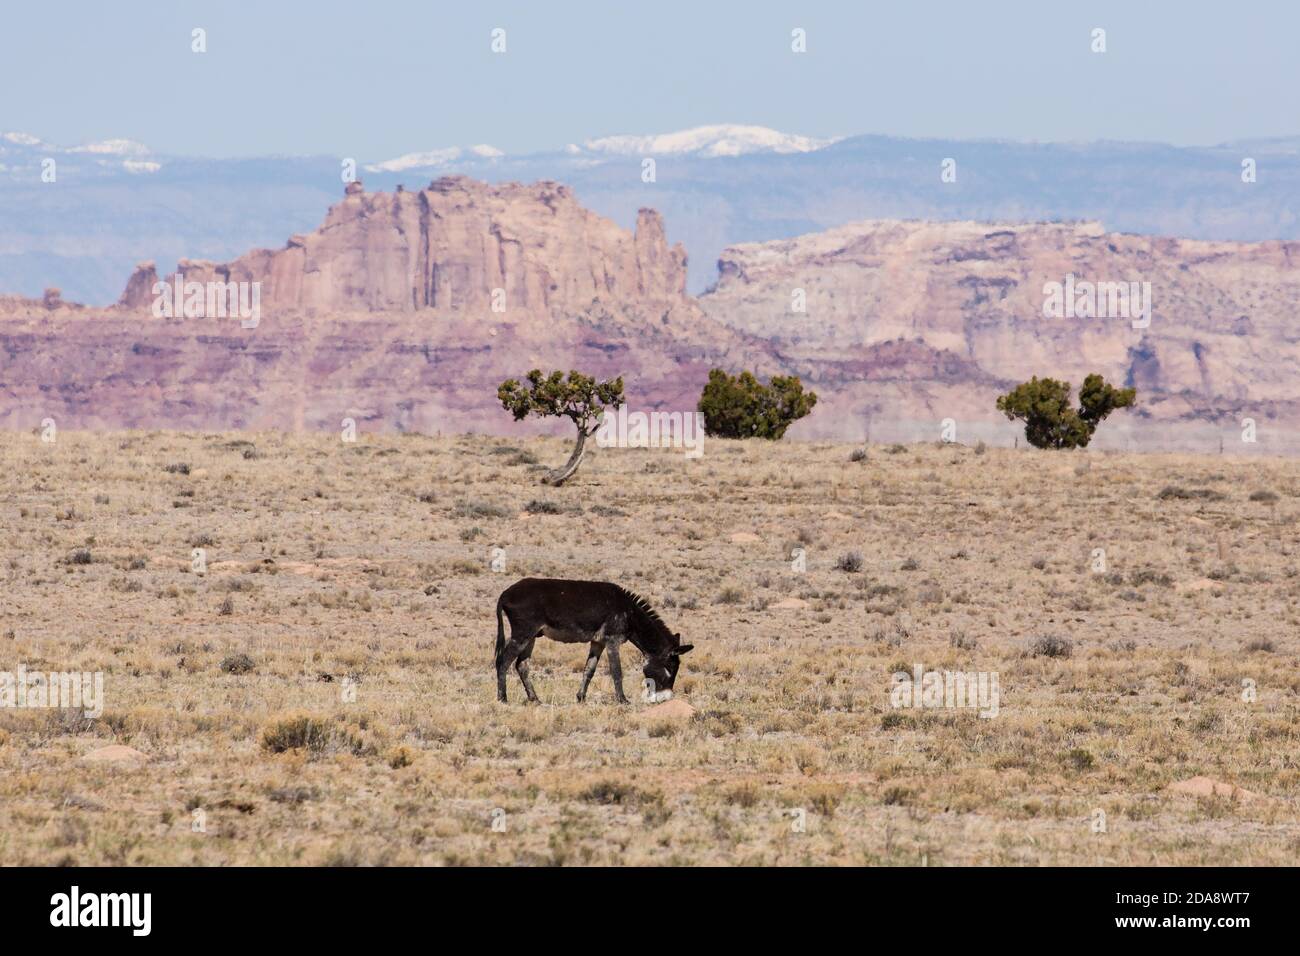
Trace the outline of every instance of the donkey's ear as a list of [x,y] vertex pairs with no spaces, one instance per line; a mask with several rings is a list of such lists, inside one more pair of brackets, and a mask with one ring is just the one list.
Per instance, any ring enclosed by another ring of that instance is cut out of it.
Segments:
[[676,648],[675,653],[679,656],[688,652],[693,649],[694,645],[692,644],[686,644],[688,645],[683,645]]

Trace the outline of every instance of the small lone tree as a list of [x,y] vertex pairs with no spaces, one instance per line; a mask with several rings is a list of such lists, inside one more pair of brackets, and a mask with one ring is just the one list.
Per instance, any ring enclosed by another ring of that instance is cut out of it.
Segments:
[[814,392],[805,392],[798,376],[773,376],[769,384],[763,385],[750,371],[742,371],[739,376],[731,376],[719,367],[711,370],[697,407],[704,416],[706,434],[716,437],[781,439],[789,426],[795,421],[809,414],[818,400]]
[[518,421],[532,414],[542,417],[568,417],[574,424],[578,433],[574,449],[567,463],[543,476],[543,483],[557,486],[568,480],[577,470],[584,456],[586,441],[599,427],[599,421],[605,408],[623,402],[623,377],[600,382],[577,371],[570,371],[566,379],[564,373],[557,370],[544,377],[538,368],[527,373],[527,385],[510,378],[499,386],[498,397],[504,407]]
[[1098,425],[1116,409],[1134,406],[1137,392],[1134,388],[1118,389],[1106,383],[1102,376],[1094,373],[1087,376],[1079,393],[1080,407],[1077,411],[1070,406],[1071,383],[1034,377],[997,399],[997,408],[1010,420],[1024,420],[1026,438],[1029,443],[1038,448],[1064,448],[1087,447]]

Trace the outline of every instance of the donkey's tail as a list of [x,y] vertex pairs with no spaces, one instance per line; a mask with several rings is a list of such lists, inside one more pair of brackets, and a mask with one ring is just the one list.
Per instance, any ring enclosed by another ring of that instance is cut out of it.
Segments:
[[494,667],[499,669],[502,657],[505,640],[502,604],[499,599],[496,609],[497,623],[497,631],[495,647],[494,663]]

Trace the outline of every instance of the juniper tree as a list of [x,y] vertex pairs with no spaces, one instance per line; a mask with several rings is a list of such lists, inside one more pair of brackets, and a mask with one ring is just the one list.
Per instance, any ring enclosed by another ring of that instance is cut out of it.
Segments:
[[586,441],[598,428],[605,407],[616,406],[623,401],[623,377],[600,382],[577,371],[570,371],[567,377],[557,370],[544,377],[538,368],[527,373],[525,384],[511,378],[499,385],[498,398],[517,422],[531,414],[540,417],[566,417],[573,422],[577,430],[576,443],[567,464],[542,476],[543,483],[557,486],[568,480],[577,470],[585,454]]
[[704,416],[706,435],[728,438],[745,438],[754,437],[779,440],[792,423],[810,413],[818,399],[814,392],[805,393],[799,376],[773,376],[769,384],[764,384],[746,370],[733,377],[719,367],[711,370],[697,407]]
[[1026,439],[1038,448],[1064,448],[1087,447],[1098,425],[1116,409],[1134,406],[1137,392],[1134,388],[1118,389],[1107,383],[1101,375],[1094,373],[1087,376],[1079,392],[1080,408],[1076,411],[1070,404],[1070,383],[1047,378],[1039,380],[1036,376],[997,399],[997,408],[1010,420],[1024,420]]

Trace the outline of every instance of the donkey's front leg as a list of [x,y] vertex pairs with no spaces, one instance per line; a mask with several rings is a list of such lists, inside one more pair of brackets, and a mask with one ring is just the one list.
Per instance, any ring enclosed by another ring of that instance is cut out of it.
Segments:
[[616,701],[621,704],[630,703],[623,692],[621,663],[619,653],[619,641],[610,641],[608,647],[610,672],[614,687]]
[[576,696],[579,703],[584,702],[589,684],[596,670],[604,645],[596,641],[592,641],[589,645],[589,653],[580,690]]

